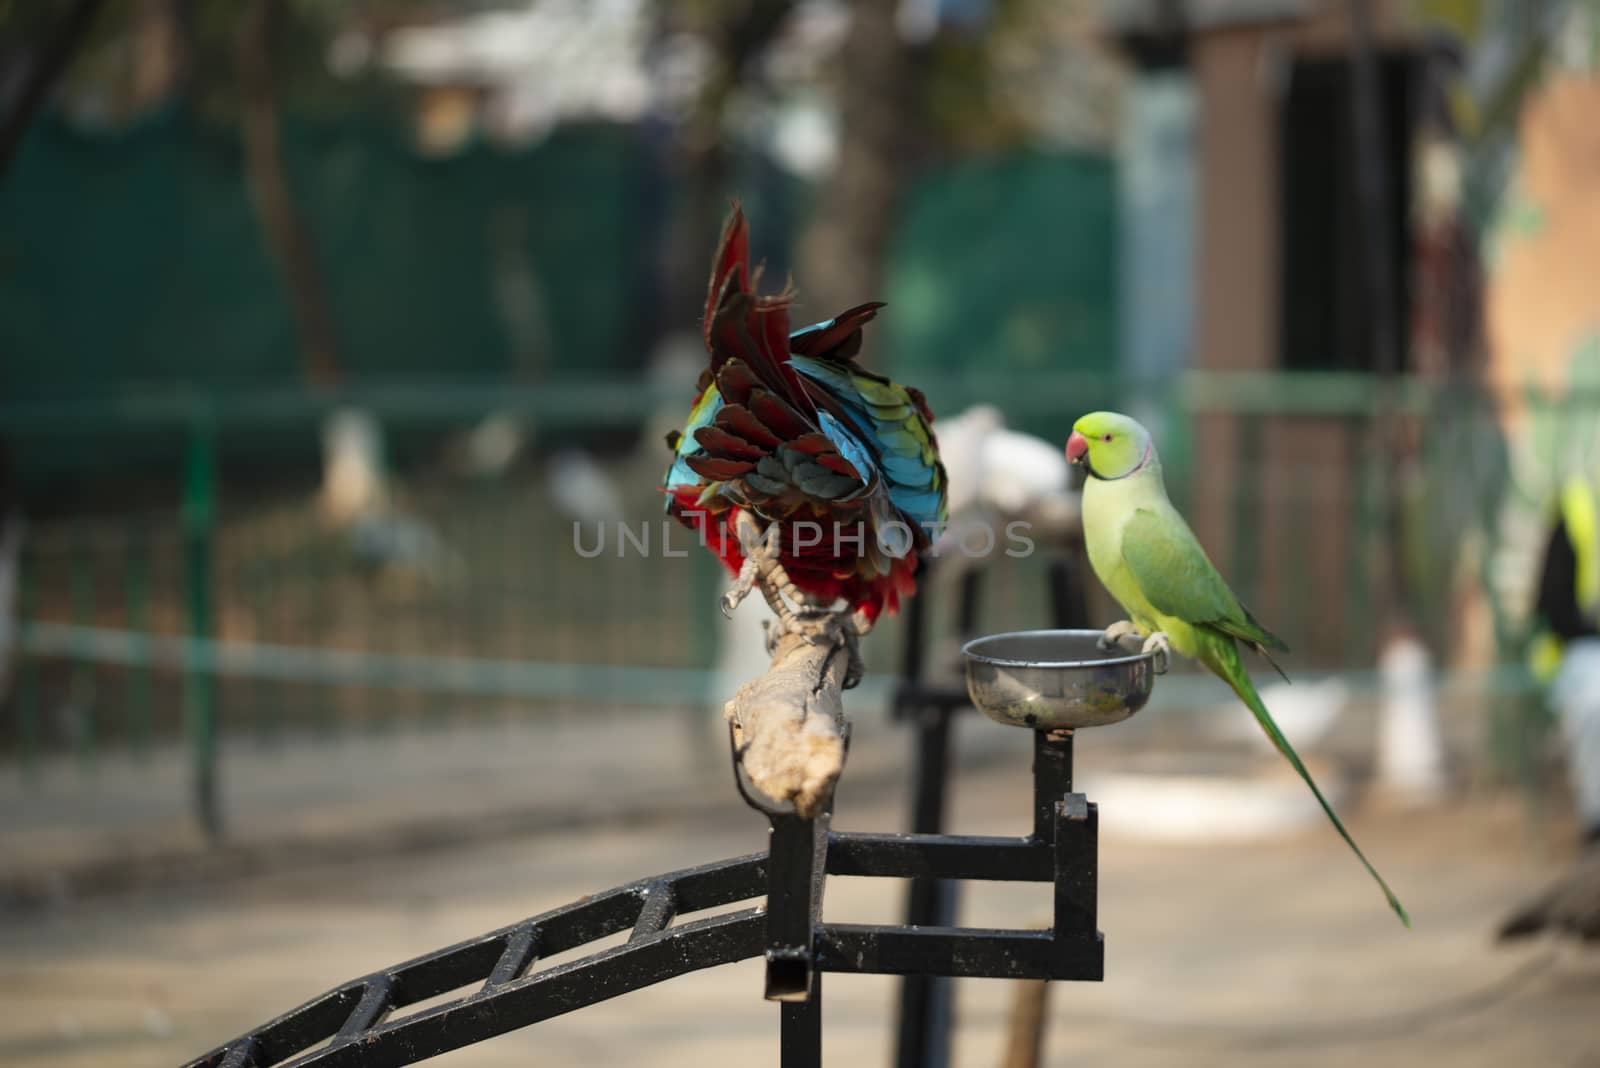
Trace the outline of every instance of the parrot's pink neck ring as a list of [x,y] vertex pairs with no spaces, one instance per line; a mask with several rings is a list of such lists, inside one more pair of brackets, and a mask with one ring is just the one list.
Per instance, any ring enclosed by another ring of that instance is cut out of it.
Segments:
[[1153,439],[1149,439],[1139,462],[1131,469],[1118,476],[1095,475],[1103,481],[1114,481],[1123,479],[1141,471],[1148,465],[1153,457]]

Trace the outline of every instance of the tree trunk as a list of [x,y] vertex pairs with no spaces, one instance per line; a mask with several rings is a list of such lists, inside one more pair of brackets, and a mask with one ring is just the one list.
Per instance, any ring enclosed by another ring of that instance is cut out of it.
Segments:
[[77,49],[87,34],[105,0],[77,0],[61,21],[38,55],[33,58],[33,68],[25,77],[13,109],[0,122],[0,178],[7,171],[35,114],[63,75]]
[[838,102],[842,125],[838,167],[820,195],[818,210],[799,248],[797,280],[804,309],[798,320],[821,319],[847,307],[881,297],[889,243],[895,231],[903,189],[910,172],[910,160],[919,146],[920,86],[925,54],[902,40],[896,25],[895,0],[865,0],[852,8],[852,22],[842,55],[842,76]]
[[339,371],[334,323],[317,265],[314,238],[295,205],[284,166],[271,59],[274,31],[282,12],[282,0],[248,0],[236,37],[236,64],[240,82],[242,127],[248,184],[264,237],[289,295],[302,355],[304,376],[314,389],[327,389],[338,383]]
[[182,91],[188,79],[190,60],[184,23],[187,13],[184,0],[139,0],[133,14],[130,35],[132,44],[126,106],[129,113],[137,115],[159,105]]
[[722,16],[710,34],[715,44],[715,67],[701,90],[694,111],[675,139],[669,163],[678,178],[678,191],[660,262],[664,294],[660,305],[663,333],[685,331],[694,334],[705,300],[703,265],[710,255],[729,207],[727,200],[730,163],[724,126],[728,102],[741,84],[752,61],[770,44],[794,5],[792,0],[760,0],[725,4]]

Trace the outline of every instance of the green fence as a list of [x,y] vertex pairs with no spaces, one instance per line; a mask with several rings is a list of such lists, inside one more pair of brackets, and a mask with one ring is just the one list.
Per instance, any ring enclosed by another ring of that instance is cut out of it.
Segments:
[[[603,124],[565,126],[536,146],[513,151],[477,143],[448,159],[418,156],[400,131],[370,119],[309,120],[289,117],[282,128],[288,178],[315,241],[344,374],[351,382],[391,382],[406,377],[530,383],[577,373],[624,376],[647,365],[664,285],[661,249],[677,194],[675,178],[645,129]],[[115,133],[81,129],[57,115],[36,122],[0,192],[0,404],[201,385],[222,394],[289,387],[301,380],[292,317],[250,204],[236,131],[204,124],[176,107]],[[909,189],[884,294],[896,304],[895,329],[876,342],[898,368],[1108,371],[1116,350],[1113,165],[1108,158],[1088,154],[1023,152],[929,169]],[[737,157],[726,192],[743,200],[754,225],[757,255],[783,273],[812,191],[755,156]],[[702,254],[672,259],[708,263],[716,233],[707,232]],[[67,443],[57,443],[58,460],[73,457]],[[79,454],[88,467],[105,458]]]
[[[371,413],[408,449],[393,465],[394,506],[375,534],[328,522],[317,508],[318,468],[305,462],[264,468],[251,450],[231,447],[261,433],[305,441],[312,455],[322,419],[333,403],[295,395],[126,397],[114,410],[88,404],[0,409],[0,429],[24,450],[104,424],[172,441],[170,474],[139,509],[81,508],[32,520],[22,562],[20,658],[0,746],[31,777],[47,767],[92,777],[98,761],[138,759],[157,745],[190,747],[203,811],[219,765],[219,743],[273,745],[290,736],[446,728],[472,719],[676,711],[699,715],[720,703],[716,595],[727,578],[677,530],[682,557],[662,555],[658,481],[666,456],[652,428],[682,408],[682,391],[591,381],[532,390],[468,385],[374,389],[340,399]],[[969,403],[997,403],[1016,424],[1059,439],[1073,413],[1109,404],[1136,408],[1161,425],[1170,484],[1222,567],[1262,618],[1292,644],[1296,673],[1370,670],[1379,635],[1369,612],[1376,474],[1369,449],[1376,385],[1369,378],[1192,374],[1158,388],[1095,377],[974,373],[923,380],[935,409],[952,415]],[[1391,399],[1417,447],[1407,464],[1406,574],[1423,627],[1443,665],[1455,660],[1463,592],[1490,586],[1485,562],[1504,488],[1506,458],[1494,408],[1484,396],[1408,380]],[[571,508],[550,478],[553,441],[572,425],[614,430],[613,448],[593,460],[621,504],[612,515],[653,547],[649,555],[613,539],[591,560],[575,550]],[[1031,626],[1046,620],[1042,554],[1023,560],[996,559],[985,624]],[[493,475],[463,473],[457,463],[464,437],[489,416],[537,429],[526,458]],[[899,632],[891,620],[866,642],[870,670],[878,685],[893,671]],[[1514,660],[1493,686],[1511,695],[1527,687]],[[1514,657],[1517,634],[1505,623],[1502,653]],[[1095,618],[1110,618],[1110,603],[1096,601]]]
[[[345,372],[353,376],[438,372],[464,377],[539,373],[583,353],[586,365],[621,370],[643,362],[635,333],[642,321],[617,312],[636,304],[643,279],[636,250],[648,245],[651,171],[641,138],[625,127],[595,126],[564,129],[536,148],[506,153],[479,146],[450,159],[430,160],[410,152],[399,133],[374,122],[288,122],[284,138],[289,179],[316,240]],[[71,396],[121,383],[206,382],[221,388],[299,378],[289,305],[264,247],[243,177],[241,149],[233,130],[207,126],[172,108],[116,135],[83,131],[55,116],[37,124],[0,191],[0,344],[8,354],[0,373],[0,398]]]

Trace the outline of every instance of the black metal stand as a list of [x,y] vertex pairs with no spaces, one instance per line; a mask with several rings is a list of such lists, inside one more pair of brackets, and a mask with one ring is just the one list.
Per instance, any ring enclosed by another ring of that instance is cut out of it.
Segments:
[[[767,978],[768,997],[785,1000],[782,1036],[782,1068],[820,1065],[820,972],[890,973],[920,979],[974,977],[1099,981],[1103,976],[1103,940],[1096,927],[1098,813],[1083,795],[1071,792],[1072,734],[1035,732],[1033,829],[1027,837],[836,833],[826,831],[827,816],[813,822],[773,815],[772,855],[769,871]],[[1054,883],[1053,926],[1045,931],[958,928],[950,924],[892,926],[823,923],[819,871],[837,875],[911,877],[938,886],[964,878]]]
[[[954,715],[971,706],[964,686],[958,682],[928,682],[925,668],[931,584],[924,575],[918,594],[907,606],[900,681],[893,697],[894,717],[913,722],[912,796],[911,831],[932,835],[944,829]],[[946,976],[906,976],[901,985],[898,1030],[895,1055],[895,1068],[948,1068],[955,993]],[[1050,561],[1048,576],[1052,626],[1059,628],[1084,627],[1087,613],[1074,555],[1060,555]],[[956,883],[916,877],[909,885],[905,914],[906,925],[947,926],[954,923],[958,901]],[[961,642],[976,637],[982,588],[982,572],[972,568],[961,575],[955,626]]]
[[[1103,975],[1103,941],[1096,928],[1097,820],[1096,808],[1071,790],[1072,735],[1035,732],[1033,831],[1021,837],[831,832],[827,816],[813,820],[771,813],[770,851],[637,881],[344,985],[194,1061],[189,1068],[396,1066],[409,1064],[698,969],[764,954],[767,997],[783,1002],[781,1032],[783,1068],[814,1068],[821,1063],[822,973],[830,972],[1098,981]],[[821,917],[825,875],[1046,882],[1055,884],[1054,926],[1045,931],[825,923]],[[628,942],[546,970],[529,972],[539,957],[552,955],[625,931]],[[405,1007],[472,983],[476,988],[453,1000],[393,1019]],[[766,905],[698,919],[688,915],[766,894]]]
[[[1103,942],[1097,928],[1097,809],[1072,788],[1072,733],[1034,732],[1032,830],[1024,836],[955,836],[920,830],[909,833],[837,833],[830,829],[830,813],[812,821],[765,805],[734,774],[746,801],[770,819],[769,851],[640,880],[343,985],[191,1062],[188,1068],[357,1068],[407,1065],[699,969],[765,955],[765,996],[780,1002],[783,1068],[819,1068],[821,1061],[822,977],[825,972],[896,974],[910,978],[902,997],[901,1064],[943,1064],[948,1055],[949,1011],[933,981],[961,977],[1100,981],[1103,975]],[[922,620],[920,599],[913,601],[907,680],[896,706],[921,710],[915,821],[919,827],[942,824],[951,713],[966,705],[965,692],[921,687]],[[961,929],[953,923],[956,880],[1051,882],[1054,888],[1053,924],[1049,930]],[[903,925],[832,924],[822,919],[826,875],[908,878],[910,922]],[[536,961],[627,931],[628,941],[557,966],[534,971]],[[963,584],[962,627],[975,622],[978,586],[976,577]],[[692,914],[764,896],[765,905],[696,918]],[[467,993],[409,1014],[404,1009],[465,986]]]

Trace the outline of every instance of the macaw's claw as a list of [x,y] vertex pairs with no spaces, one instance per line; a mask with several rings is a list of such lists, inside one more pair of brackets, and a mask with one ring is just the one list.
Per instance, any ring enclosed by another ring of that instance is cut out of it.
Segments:
[[795,634],[811,645],[826,644],[841,648],[849,656],[843,687],[848,690],[858,684],[864,673],[858,646],[859,636],[871,628],[871,622],[861,610],[847,617],[829,607],[818,607],[793,583],[781,561],[779,531],[774,525],[763,532],[746,512],[737,519],[739,537],[746,553],[735,585],[722,596],[720,602],[724,615],[730,615],[752,590],[759,589],[776,619],[763,622],[768,654],[775,655],[779,642],[787,634]]
[[1164,632],[1154,631],[1146,638],[1141,649],[1141,653],[1154,654],[1154,669],[1157,675],[1163,675],[1168,671],[1171,647],[1169,638]]
[[874,620],[868,615],[864,609],[857,609],[852,616],[851,622],[858,637],[864,636],[871,632],[875,624]]
[[1135,624],[1128,620],[1120,620],[1109,625],[1097,640],[1097,645],[1101,650],[1108,651],[1118,648],[1125,638],[1138,637],[1139,631]]
[[759,578],[759,564],[755,556],[746,558],[741,566],[740,572],[733,587],[721,595],[719,605],[723,616],[731,619],[734,612],[754,588]]

